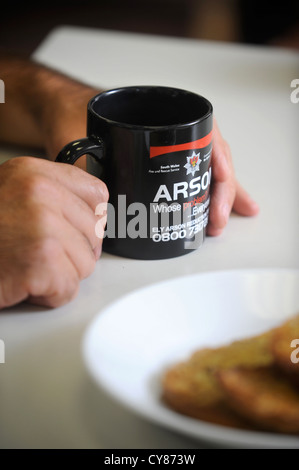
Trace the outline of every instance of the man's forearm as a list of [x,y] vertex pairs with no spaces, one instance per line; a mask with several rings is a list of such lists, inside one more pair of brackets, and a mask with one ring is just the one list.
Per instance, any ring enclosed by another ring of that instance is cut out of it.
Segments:
[[[33,114],[34,104],[31,96],[33,89],[32,76],[35,76],[36,65],[22,59],[9,57],[10,55],[0,54],[0,78],[4,81],[5,87],[5,104],[0,105],[0,137],[1,141],[20,144],[41,146],[41,137],[36,124],[37,118],[33,115],[38,113],[36,108]],[[30,106],[28,109],[27,104],[28,102]]]
[[[92,88],[77,82],[62,74],[27,59],[0,54],[0,78],[5,82],[5,103],[0,105],[0,140],[4,142],[49,149],[58,125],[59,117],[66,114],[68,105],[71,113],[77,108],[73,101],[79,99],[84,101],[84,107],[88,99],[96,92]],[[84,120],[84,116],[78,113],[78,119]]]

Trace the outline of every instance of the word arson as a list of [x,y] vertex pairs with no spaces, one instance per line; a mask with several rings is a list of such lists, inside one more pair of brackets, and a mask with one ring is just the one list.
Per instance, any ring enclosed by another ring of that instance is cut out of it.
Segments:
[[191,197],[197,195],[202,190],[206,190],[210,184],[211,180],[211,166],[209,170],[205,172],[202,177],[199,176],[191,180],[189,183],[185,181],[179,182],[173,184],[172,191],[169,190],[165,184],[161,185],[160,186],[154,198],[153,202],[155,203],[160,201],[160,199],[164,199],[168,202],[170,202],[177,199],[180,194],[185,198]]

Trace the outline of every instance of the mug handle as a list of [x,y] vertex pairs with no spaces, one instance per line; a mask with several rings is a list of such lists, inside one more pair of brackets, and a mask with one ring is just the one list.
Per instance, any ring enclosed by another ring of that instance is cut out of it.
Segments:
[[102,139],[94,138],[87,137],[80,139],[71,142],[64,146],[57,156],[55,161],[64,163],[73,164],[83,155],[87,154],[93,156],[99,161],[104,157],[104,145]]

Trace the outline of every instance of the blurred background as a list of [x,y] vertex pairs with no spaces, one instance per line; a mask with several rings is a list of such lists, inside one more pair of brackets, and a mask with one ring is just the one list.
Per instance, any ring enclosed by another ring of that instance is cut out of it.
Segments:
[[151,34],[253,44],[271,45],[299,49],[299,0],[284,0],[280,2],[269,2],[269,0],[87,0],[83,1],[75,0],[53,0],[49,3],[26,1],[21,3],[12,0],[2,3],[0,19],[0,47],[30,55],[49,32],[57,26],[66,25],[72,25]]

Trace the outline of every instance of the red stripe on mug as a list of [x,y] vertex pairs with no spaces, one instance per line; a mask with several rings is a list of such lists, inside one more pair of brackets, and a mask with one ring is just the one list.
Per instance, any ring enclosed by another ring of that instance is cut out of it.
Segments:
[[187,150],[193,150],[206,147],[206,146],[210,144],[212,139],[212,131],[204,137],[195,141],[190,142],[182,144],[173,145],[167,146],[151,146],[150,149],[150,158],[156,157],[157,156],[174,152],[182,151]]

